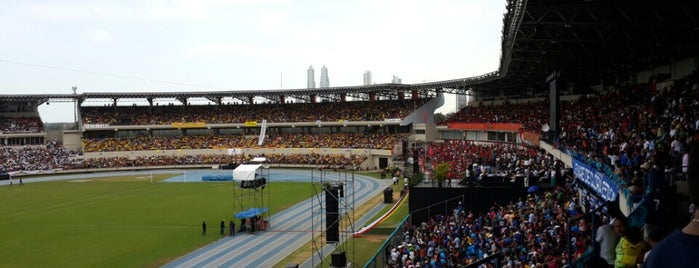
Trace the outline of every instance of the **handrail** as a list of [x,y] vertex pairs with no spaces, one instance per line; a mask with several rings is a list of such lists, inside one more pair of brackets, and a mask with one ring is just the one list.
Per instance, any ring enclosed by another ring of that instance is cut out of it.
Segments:
[[409,218],[408,214],[398,225],[398,226],[381,245],[377,251],[367,262],[364,266],[364,268],[369,268],[371,263],[375,262],[379,254],[385,254],[385,249],[391,241],[391,240],[399,231],[405,225]]

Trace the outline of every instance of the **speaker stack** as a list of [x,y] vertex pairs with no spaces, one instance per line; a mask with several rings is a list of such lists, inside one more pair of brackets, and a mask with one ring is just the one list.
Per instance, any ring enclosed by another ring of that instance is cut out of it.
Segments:
[[344,251],[333,253],[331,255],[331,267],[336,268],[342,268],[347,267],[347,260],[346,255]]
[[338,200],[339,192],[340,188],[333,186],[325,186],[326,218],[326,243],[339,242],[339,204]]

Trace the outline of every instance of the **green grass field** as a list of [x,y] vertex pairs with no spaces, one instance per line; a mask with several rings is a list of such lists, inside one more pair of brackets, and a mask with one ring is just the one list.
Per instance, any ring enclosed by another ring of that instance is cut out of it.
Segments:
[[[141,177],[120,177],[35,183],[28,183],[23,186],[0,186],[0,267],[157,267],[220,238],[218,226],[221,219],[229,220],[239,207],[233,199],[232,182],[186,183],[156,183],[169,175],[155,176],[153,184]],[[268,188],[272,197],[270,207],[273,214],[310,197],[312,191],[309,183],[273,183]],[[205,237],[201,235],[201,224],[204,219],[208,225],[208,233]]]

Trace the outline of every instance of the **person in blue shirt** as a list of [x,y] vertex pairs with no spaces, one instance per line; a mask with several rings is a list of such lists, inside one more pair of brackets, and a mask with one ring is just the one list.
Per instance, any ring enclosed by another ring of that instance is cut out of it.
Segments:
[[[683,228],[676,230],[656,244],[646,260],[644,267],[649,268],[660,267],[664,268],[669,267],[699,267],[699,210],[699,206],[695,206],[691,219]],[[688,182],[690,197],[694,204],[699,204],[699,143],[696,141],[692,143],[689,155],[690,162],[688,172]]]

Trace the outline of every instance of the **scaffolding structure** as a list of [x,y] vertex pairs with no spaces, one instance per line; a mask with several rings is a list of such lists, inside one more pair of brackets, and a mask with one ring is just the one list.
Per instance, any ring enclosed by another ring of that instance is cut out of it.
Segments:
[[[311,171],[312,190],[314,200],[312,203],[312,221],[311,225],[312,239],[312,252],[311,263],[312,267],[328,267],[322,263],[325,256],[329,256],[328,252],[351,252],[352,256],[347,256],[349,262],[354,259],[354,241],[346,243],[356,230],[355,221],[355,194],[354,185],[355,181],[353,169],[343,170],[315,169]],[[338,241],[328,241],[328,229],[337,228]],[[332,207],[328,212],[327,201],[333,202],[333,200],[326,200],[329,198],[337,200],[337,209],[335,213]],[[327,216],[336,217],[337,221],[327,222]]]
[[270,184],[269,167],[261,164],[254,172],[254,180],[241,180],[240,178],[236,178],[235,171],[233,180],[234,184],[233,189],[233,200],[235,204],[235,208],[234,215],[248,211],[251,213],[257,213],[267,222],[266,229],[270,225],[268,221],[271,214],[270,205],[271,204],[269,190]]

